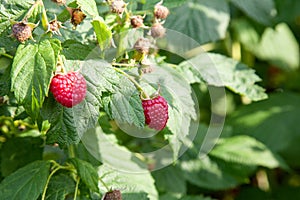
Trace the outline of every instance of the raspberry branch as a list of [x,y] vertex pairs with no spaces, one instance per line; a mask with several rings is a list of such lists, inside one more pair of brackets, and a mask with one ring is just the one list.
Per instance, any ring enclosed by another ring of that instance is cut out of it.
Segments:
[[123,75],[127,78],[134,84],[137,89],[141,94],[141,97],[147,99],[151,98],[146,94],[146,93],[141,86],[133,77],[129,75],[125,72],[122,70],[115,67],[114,68],[115,70]]
[[49,161],[53,164],[52,171],[49,175],[47,179],[46,184],[43,191],[41,200],[45,200],[46,198],[46,193],[50,180],[54,174],[58,171],[62,169],[71,171],[74,170],[69,167],[71,166],[64,166],[60,165],[55,161],[53,160]]
[[0,55],[3,56],[4,56],[10,59],[13,59],[13,56],[9,54],[5,53],[1,53]]
[[104,181],[103,182],[102,178],[99,177],[98,179],[105,188],[107,191],[107,192],[110,191],[109,187],[108,187]]
[[76,180],[76,184],[74,194],[74,200],[76,200],[78,192],[79,185],[80,181],[80,177],[77,177]]

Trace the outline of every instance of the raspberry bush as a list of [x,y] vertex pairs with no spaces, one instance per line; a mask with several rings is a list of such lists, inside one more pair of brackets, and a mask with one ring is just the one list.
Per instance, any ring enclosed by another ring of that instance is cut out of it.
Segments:
[[103,199],[163,200],[212,199],[296,199],[299,195],[299,133],[298,123],[299,109],[299,14],[300,4],[290,0],[243,1],[239,0],[166,0],[162,1],[148,0],[66,0],[29,0],[15,1],[1,0],[0,17],[0,200]]

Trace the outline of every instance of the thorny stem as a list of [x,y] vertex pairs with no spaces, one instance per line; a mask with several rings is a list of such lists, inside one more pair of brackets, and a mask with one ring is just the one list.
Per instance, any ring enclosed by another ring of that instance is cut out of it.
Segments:
[[139,91],[140,92],[142,97],[148,99],[150,98],[145,92],[138,82],[131,76],[127,74],[127,73],[120,69],[114,67],[115,70],[123,75],[129,79],[135,86]]

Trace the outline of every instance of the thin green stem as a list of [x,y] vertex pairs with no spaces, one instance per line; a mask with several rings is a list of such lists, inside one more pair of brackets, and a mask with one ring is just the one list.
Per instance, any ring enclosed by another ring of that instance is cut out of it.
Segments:
[[62,166],[55,161],[54,160],[50,160],[50,161],[53,166],[52,165],[53,170],[49,175],[47,179],[46,184],[43,191],[41,200],[45,200],[46,196],[46,193],[50,180],[52,177],[57,171],[62,169],[72,171],[72,168],[69,166]]
[[150,14],[154,11],[150,10],[145,10],[141,11],[134,11],[135,16],[136,15],[141,15]]
[[139,91],[140,93],[141,91],[141,95],[143,95],[146,99],[150,98],[144,91],[142,87],[140,85],[133,77],[129,75],[125,72],[124,71],[114,67],[115,70],[123,75],[129,79],[135,86]]
[[1,55],[11,59],[13,59],[13,56],[6,53],[5,53],[1,54]]
[[78,192],[79,185],[80,179],[80,178],[79,176],[76,181],[76,183],[74,195],[74,200],[76,200]]
[[54,169],[50,174],[47,179],[46,184],[43,191],[42,196],[42,200],[45,200],[47,188],[48,188],[48,185],[52,176],[59,170],[62,168],[58,167]]
[[108,187],[102,179],[102,178],[99,177],[98,179],[106,189],[108,193],[110,191],[109,187]]
[[114,63],[113,61],[112,65],[114,66],[125,67],[137,67],[140,65],[128,63]]
[[75,149],[74,145],[70,145],[69,144],[68,149],[69,158],[75,158]]
[[65,73],[66,71],[64,65],[63,59],[62,59],[61,55],[58,55],[57,65],[56,69],[56,73]]

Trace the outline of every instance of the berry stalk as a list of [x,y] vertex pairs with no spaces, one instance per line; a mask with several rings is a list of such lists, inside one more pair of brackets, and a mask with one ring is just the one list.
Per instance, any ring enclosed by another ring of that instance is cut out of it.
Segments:
[[0,55],[3,56],[4,56],[10,59],[13,59],[13,56],[9,54],[5,53],[1,53]]
[[53,165],[52,170],[47,179],[46,184],[43,191],[41,200],[45,200],[46,198],[46,193],[50,180],[55,173],[60,170],[63,169],[71,171],[70,167],[66,166],[62,166],[55,162],[55,161],[52,160],[50,161]]
[[80,179],[80,177],[77,177],[76,180],[76,184],[74,194],[74,200],[76,200],[78,192],[79,185]]
[[114,67],[115,70],[120,73],[126,77],[134,84],[137,89],[141,94],[142,98],[148,99],[150,98],[146,93],[138,82],[132,77],[122,70],[119,69]]

